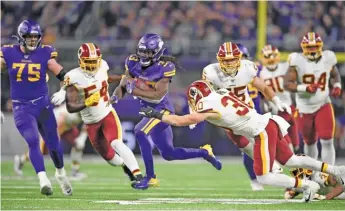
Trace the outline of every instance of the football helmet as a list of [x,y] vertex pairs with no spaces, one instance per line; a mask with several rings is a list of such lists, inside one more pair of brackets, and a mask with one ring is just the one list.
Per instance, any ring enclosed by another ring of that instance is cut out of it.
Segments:
[[249,50],[243,45],[239,43],[237,43],[237,45],[239,49],[242,53],[243,58],[246,59],[250,59],[250,57]]
[[301,44],[300,44],[304,55],[310,60],[312,61],[316,60],[321,57],[323,45],[323,42],[320,36],[314,32],[308,32],[302,39]]
[[95,75],[99,68],[100,68],[102,59],[102,55],[100,50],[98,46],[93,43],[85,43],[80,46],[80,47],[78,51],[78,55],[79,65],[81,69],[85,72],[90,75]]
[[302,168],[291,168],[290,170],[290,174],[295,177],[300,178],[298,179],[310,178],[313,173],[313,171],[308,169]]
[[203,98],[206,97],[214,91],[212,84],[205,80],[197,80],[190,85],[187,90],[187,95],[188,103],[191,109],[195,111],[196,111],[196,106],[199,101]]
[[137,51],[136,53],[139,58],[139,62],[141,66],[146,67],[158,61],[163,54],[166,49],[164,48],[163,47],[164,43],[162,39],[159,35],[151,33],[152,34],[147,34],[142,37],[139,41],[139,42],[137,46]]
[[40,45],[41,44],[42,32],[40,27],[39,24],[34,21],[30,20],[25,20],[21,22],[17,29],[18,37],[17,36],[13,36],[16,37],[19,41],[20,45],[24,46],[27,50],[32,51],[38,48]]
[[236,44],[231,42],[226,42],[220,46],[217,55],[217,59],[223,72],[233,77],[236,75],[238,70],[240,66],[240,61],[242,57],[242,53]]
[[262,49],[260,53],[260,59],[263,65],[267,67],[270,70],[275,70],[280,61],[280,53],[277,47],[270,45],[265,45]]

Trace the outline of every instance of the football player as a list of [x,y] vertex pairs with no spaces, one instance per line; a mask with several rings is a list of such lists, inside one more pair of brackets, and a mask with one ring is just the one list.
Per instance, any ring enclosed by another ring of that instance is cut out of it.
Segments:
[[[288,56],[289,67],[284,79],[284,88],[289,91],[296,93],[296,104],[299,114],[299,128],[305,142],[304,149],[304,153],[314,158],[318,157],[317,141],[320,137],[321,147],[321,160],[333,164],[335,163],[335,150],[333,141],[335,126],[334,114],[329,95],[336,97],[341,96],[341,79],[338,70],[336,66],[337,60],[334,52],[327,50],[322,52],[323,42],[320,36],[313,32],[308,32],[303,38],[301,42],[303,53],[293,53]],[[330,78],[333,80],[331,92],[329,88],[329,83]]]
[[[80,172],[80,164],[87,137],[86,127],[82,126],[80,133],[78,127],[82,122],[79,113],[74,113],[70,114],[67,110],[65,104],[54,108],[54,114],[57,120],[58,129],[58,133],[62,140],[69,142],[72,146],[71,153],[72,167],[71,165],[72,175],[73,180],[80,180],[86,177],[85,173]],[[22,155],[16,155],[14,159],[14,170],[17,175],[22,176],[23,174],[22,168],[23,168],[25,162],[29,160],[29,154],[28,152]],[[40,142],[40,149],[43,154],[47,154],[47,147],[45,143],[41,137]]]
[[[262,78],[268,86],[270,86],[279,98],[287,105],[291,106],[291,114],[284,112],[279,111],[278,113],[275,113],[277,110],[276,108],[272,109],[273,112],[284,118],[290,125],[288,132],[289,135],[284,139],[290,144],[294,151],[297,151],[299,147],[299,141],[297,121],[296,117],[297,115],[296,109],[292,101],[291,93],[284,89],[283,84],[285,74],[288,68],[288,64],[280,62],[280,53],[277,47],[270,45],[266,45],[261,51],[260,56],[261,61],[263,65],[263,67],[260,73],[260,78]],[[270,101],[270,107],[275,107]]]
[[[302,168],[291,168],[290,171],[291,176],[303,179],[305,178],[316,182],[320,185],[321,188],[319,192],[326,195],[316,194],[315,194],[314,198],[317,199],[321,200],[325,199],[329,200],[334,198],[339,199],[345,199],[345,187],[344,182],[345,178],[340,177],[336,177],[332,175],[325,173]],[[295,188],[291,190],[287,190],[284,195],[284,198],[288,200],[288,199],[292,199],[299,195],[299,194],[303,192],[301,189]]]
[[62,66],[55,60],[58,54],[53,47],[41,44],[42,33],[40,27],[36,22],[29,20],[25,20],[18,26],[18,37],[19,45],[6,45],[1,48],[0,56],[1,58],[1,71],[8,69],[10,80],[11,97],[13,104],[13,113],[16,126],[20,133],[28,144],[30,160],[38,176],[40,184],[40,190],[43,195],[52,195],[52,185],[46,174],[43,157],[39,145],[40,140],[39,133],[40,133],[47,145],[52,159],[56,168],[55,176],[60,185],[62,190],[65,195],[72,195],[72,188],[65,171],[64,167],[63,152],[60,145],[59,137],[57,131],[57,125],[52,106],[50,102],[46,80],[46,73],[49,69],[61,82],[65,73]]
[[287,133],[289,125],[284,119],[278,116],[268,113],[264,115],[258,114],[254,109],[244,102],[233,93],[225,89],[221,89],[216,92],[208,81],[200,80],[192,83],[187,90],[187,96],[189,105],[196,111],[187,115],[181,116],[161,113],[149,107],[141,109],[140,114],[149,118],[156,118],[168,124],[176,126],[185,126],[198,123],[205,120],[219,127],[229,130],[238,135],[245,136],[248,140],[254,144],[253,154],[254,164],[254,170],[258,181],[263,184],[289,188],[297,187],[304,190],[304,194],[303,201],[309,202],[320,187],[316,182],[308,180],[302,180],[298,178],[292,178],[287,175],[272,173],[272,166],[275,159],[284,166],[307,168],[332,174],[336,176],[345,176],[345,166],[335,166],[319,161],[307,156],[298,156],[294,155],[283,136]]
[[85,124],[88,136],[93,147],[110,165],[123,167],[126,174],[135,182],[142,180],[143,178],[136,159],[133,153],[122,141],[122,130],[120,121],[116,112],[109,101],[110,99],[108,92],[108,82],[112,82],[114,78],[109,78],[108,73],[109,67],[106,61],[102,59],[101,51],[98,46],[93,43],[83,43],[78,51],[79,67],[71,70],[65,76],[64,85],[59,92],[55,94],[52,100],[58,104],[65,98],[60,99],[66,92],[66,106],[69,113],[80,112],[82,120]]
[[[137,46],[137,52],[128,57],[125,62],[126,75],[121,82],[115,91],[114,96],[119,99],[122,98],[125,91],[139,98],[142,106],[151,106],[159,110],[159,112],[167,114],[174,113],[174,109],[172,104],[168,99],[167,95],[170,82],[175,75],[176,72],[173,58],[169,56],[163,55],[165,50],[163,41],[159,35],[155,34],[146,34],[140,40]],[[203,158],[210,162],[216,169],[221,170],[221,163],[213,154],[211,146],[207,145],[203,146],[199,149],[180,148],[173,146],[173,136],[171,126],[156,119],[144,117],[136,126],[134,130],[136,139],[139,143],[146,170],[146,176],[142,183],[135,185],[139,188],[149,186],[153,187],[158,186],[158,181],[154,171],[152,149],[149,138],[150,137],[164,159],[169,161],[174,160],[182,160],[196,158]],[[137,88],[135,79],[140,79],[150,86],[151,90],[144,90]]]

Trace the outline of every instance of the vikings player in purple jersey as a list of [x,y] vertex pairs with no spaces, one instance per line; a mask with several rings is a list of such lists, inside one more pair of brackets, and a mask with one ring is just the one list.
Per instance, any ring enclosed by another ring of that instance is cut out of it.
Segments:
[[[264,189],[262,185],[257,181],[256,176],[254,172],[253,165],[253,159],[249,157],[245,152],[243,155],[243,162],[251,181],[251,187],[253,191],[259,191]],[[249,85],[248,83],[248,92],[254,103],[255,109],[260,115],[262,113],[260,107],[260,94],[256,88],[250,83]],[[243,45],[238,43],[237,45],[242,53],[242,59],[245,59],[250,60],[250,55],[248,49]],[[262,68],[258,66],[258,71],[257,76],[258,76]]]
[[[147,107],[149,106],[158,110],[163,113],[169,114],[174,113],[174,109],[167,96],[169,84],[176,72],[174,62],[174,58],[169,56],[163,55],[165,50],[163,46],[163,42],[160,36],[156,34],[147,34],[140,39],[137,48],[137,53],[129,56],[125,61],[126,75],[120,83],[114,93],[117,98],[122,98],[125,91],[139,98],[142,106]],[[182,160],[194,158],[203,158],[210,162],[216,169],[221,170],[221,163],[214,155],[210,145],[203,146],[198,149],[173,147],[173,136],[171,126],[156,119],[144,117],[135,127],[135,135],[140,147],[146,170],[146,175],[145,179],[135,184],[137,188],[150,186],[154,187],[159,185],[154,171],[152,149],[149,138],[150,137],[164,159],[169,161],[174,160]],[[153,89],[149,91],[138,89],[135,85],[134,79],[141,79]]]
[[40,27],[36,22],[29,20],[25,20],[18,26],[18,37],[19,45],[6,45],[1,48],[0,57],[1,55],[1,71],[7,69],[9,73],[11,97],[13,104],[13,113],[16,126],[28,145],[30,160],[38,176],[40,184],[40,190],[43,195],[52,195],[52,186],[46,174],[43,157],[40,151],[39,132],[43,138],[50,152],[51,159],[52,159],[56,168],[55,176],[60,185],[62,190],[65,195],[72,195],[72,188],[65,171],[64,166],[63,155],[57,131],[57,123],[53,111],[53,106],[51,105],[48,93],[48,87],[46,83],[46,73],[49,69],[58,79],[62,80],[65,73],[62,66],[55,60],[57,53],[55,49],[50,46],[41,45],[42,33]]

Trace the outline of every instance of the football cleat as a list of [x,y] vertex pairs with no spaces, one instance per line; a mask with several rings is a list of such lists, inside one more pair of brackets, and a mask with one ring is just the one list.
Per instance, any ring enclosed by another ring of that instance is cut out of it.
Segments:
[[50,180],[47,178],[43,179],[41,179],[40,182],[40,190],[41,194],[45,195],[49,196],[47,195],[51,195],[53,194],[52,187]]
[[136,176],[136,179],[131,185],[132,188],[140,190],[145,190],[149,187],[149,183],[151,178],[149,177],[143,177],[141,174]]
[[264,190],[264,188],[262,184],[261,184],[255,179],[256,180],[251,180],[251,187],[253,191],[260,191]]
[[308,186],[303,192],[303,195],[302,199],[304,202],[308,202],[312,200],[313,199],[315,194],[317,193],[320,188],[320,185],[317,183],[306,179],[302,181],[309,185]]
[[212,147],[208,144],[205,145],[199,148],[202,149],[207,150],[208,154],[204,159],[212,164],[217,170],[221,170],[222,166],[222,164],[220,160],[213,154]]
[[87,176],[86,174],[81,172],[78,170],[72,168],[71,173],[72,171],[72,174],[70,178],[71,181],[80,181],[86,178]]
[[55,177],[58,182],[60,185],[62,191],[64,195],[69,196],[73,195],[72,194],[72,187],[67,176],[66,177],[66,173],[62,174],[59,174],[56,170],[55,175]]
[[24,164],[21,160],[20,156],[19,155],[15,155],[14,160],[14,169],[15,173],[19,176],[23,176],[23,172],[22,169]]
[[126,165],[123,165],[122,167],[124,172],[128,177],[130,180],[131,181],[136,181],[136,178],[131,171]]

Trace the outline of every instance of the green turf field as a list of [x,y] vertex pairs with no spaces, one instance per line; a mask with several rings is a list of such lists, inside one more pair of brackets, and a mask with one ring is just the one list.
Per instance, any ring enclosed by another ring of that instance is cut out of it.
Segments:
[[[24,169],[25,176],[21,178],[14,175],[11,161],[2,162],[1,183],[1,209],[6,210],[34,210],[45,209],[67,210],[78,209],[89,210],[93,209],[134,210],[211,210],[219,209],[224,210],[246,209],[285,210],[345,210],[345,201],[336,200],[328,201],[316,201],[306,204],[300,202],[300,198],[291,202],[284,202],[282,189],[265,187],[263,192],[252,192],[244,168],[241,164],[223,164],[223,171],[217,171],[206,163],[193,164],[189,163],[183,164],[179,163],[162,163],[156,164],[156,172],[160,180],[160,187],[143,191],[133,190],[120,168],[112,167],[103,162],[89,164],[85,161],[82,167],[83,171],[89,175],[84,181],[72,181],[74,191],[72,197],[64,197],[56,181],[52,179],[54,195],[48,197],[40,195],[38,181],[29,163]],[[47,170],[49,177],[53,177],[54,169],[50,161],[45,161],[48,165]]]

